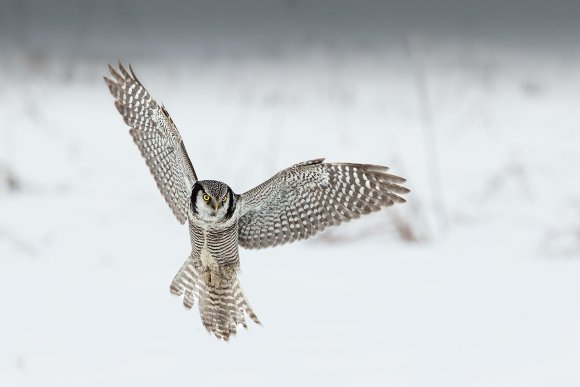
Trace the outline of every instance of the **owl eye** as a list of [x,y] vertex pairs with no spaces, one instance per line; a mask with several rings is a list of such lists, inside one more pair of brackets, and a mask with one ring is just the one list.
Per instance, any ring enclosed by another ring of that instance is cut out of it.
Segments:
[[208,194],[204,194],[202,198],[203,198],[204,201],[208,202],[210,200],[210,196]]
[[227,196],[225,196],[222,198],[222,202],[226,202],[227,198]]

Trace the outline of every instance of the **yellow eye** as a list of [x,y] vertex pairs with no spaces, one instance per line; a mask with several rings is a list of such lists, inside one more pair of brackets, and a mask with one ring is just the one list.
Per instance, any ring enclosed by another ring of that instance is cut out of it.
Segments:
[[203,196],[203,200],[207,202],[210,200],[210,196],[208,194],[204,194]]
[[226,202],[227,198],[227,196],[225,196],[222,198],[222,202]]

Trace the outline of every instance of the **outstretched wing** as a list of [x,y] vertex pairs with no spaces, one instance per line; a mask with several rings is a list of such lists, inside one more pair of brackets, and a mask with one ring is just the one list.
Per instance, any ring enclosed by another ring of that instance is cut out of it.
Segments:
[[248,248],[264,248],[307,238],[330,226],[334,226],[393,204],[406,202],[400,195],[410,191],[399,185],[407,180],[387,173],[388,167],[363,164],[339,163],[323,163],[324,159],[317,159],[297,164],[284,170],[260,185],[241,195],[242,215],[239,221],[239,245]]
[[187,219],[191,190],[197,179],[194,169],[189,158],[178,130],[165,108],[157,103],[139,81],[130,65],[128,71],[120,62],[118,71],[109,65],[111,78],[104,78],[106,83],[115,99],[115,105],[127,125],[131,127],[130,133],[146,161],[160,191],[179,222],[183,224]]

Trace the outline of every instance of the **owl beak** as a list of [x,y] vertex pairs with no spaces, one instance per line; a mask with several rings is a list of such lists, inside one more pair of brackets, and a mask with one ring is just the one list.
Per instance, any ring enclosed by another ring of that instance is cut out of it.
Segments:
[[216,202],[213,207],[214,207],[215,211],[217,211],[219,207],[219,202]]

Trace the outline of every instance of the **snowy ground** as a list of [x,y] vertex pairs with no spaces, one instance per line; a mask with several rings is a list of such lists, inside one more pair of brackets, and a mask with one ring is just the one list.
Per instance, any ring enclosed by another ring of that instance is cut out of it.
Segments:
[[23,55],[3,56],[0,67],[0,386],[156,386],[172,384],[230,386],[236,383],[257,385],[532,386],[578,386],[580,382],[580,151],[578,104],[580,93],[580,55],[544,55],[524,50],[446,45],[434,46],[413,42],[399,50],[365,50],[350,55],[332,47],[312,47],[302,53],[240,57],[182,58],[176,62],[138,57],[130,58],[138,75],[156,98],[165,104],[181,131],[200,178],[219,178],[241,193],[289,164],[323,156],[333,161],[355,161],[390,165],[394,173],[408,178],[408,202],[305,242],[261,251],[242,251],[242,286],[264,326],[252,325],[226,345],[205,333],[196,311],[186,311],[169,292],[169,283],[188,253],[188,232],[172,218],[116,110],[101,78],[106,73],[105,60],[56,60]]

